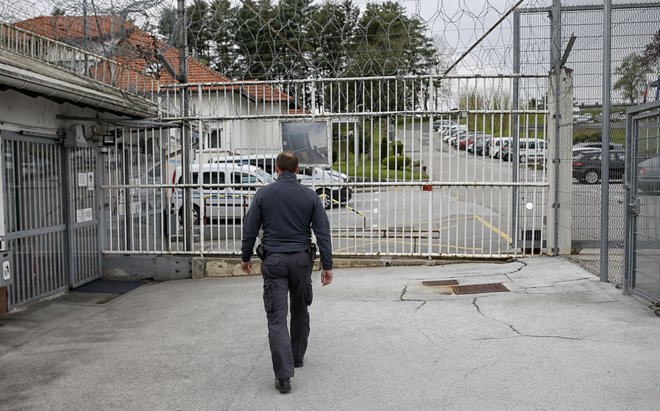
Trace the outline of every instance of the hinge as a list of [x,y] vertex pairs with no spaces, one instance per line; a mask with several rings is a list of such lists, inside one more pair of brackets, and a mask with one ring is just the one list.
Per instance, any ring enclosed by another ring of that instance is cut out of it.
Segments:
[[636,197],[632,197],[632,202],[628,204],[628,211],[630,215],[634,216],[638,216],[640,211],[640,206],[639,199]]

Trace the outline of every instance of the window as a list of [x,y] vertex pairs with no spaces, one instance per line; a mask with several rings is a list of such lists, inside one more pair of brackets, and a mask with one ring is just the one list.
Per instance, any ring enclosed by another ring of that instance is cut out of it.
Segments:
[[203,184],[222,184],[226,181],[225,180],[224,172],[215,171],[217,172],[204,172],[203,175]]
[[208,147],[206,148],[221,148],[222,146],[222,129],[214,129],[216,130],[212,130],[209,136]]
[[[194,172],[192,174],[192,184],[196,184],[198,180],[198,173]],[[183,175],[181,175],[178,180],[178,184],[183,184],[184,180],[183,179]]]
[[236,184],[235,188],[252,190],[256,190],[256,187],[249,187],[259,182],[256,176],[245,173],[239,172],[234,172],[233,175],[233,183]]

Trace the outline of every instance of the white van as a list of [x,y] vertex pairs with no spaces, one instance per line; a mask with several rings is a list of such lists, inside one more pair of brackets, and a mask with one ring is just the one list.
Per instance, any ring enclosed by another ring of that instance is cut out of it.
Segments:
[[499,137],[491,139],[489,150],[489,154],[492,158],[499,159],[502,149],[503,145],[508,144],[512,141],[512,137]]
[[521,138],[519,141],[519,146],[518,155],[520,163],[533,162],[543,162],[546,157],[546,148],[545,141],[541,139],[531,138]]
[[348,202],[352,197],[352,190],[349,186],[336,185],[334,184],[348,182],[348,176],[330,169],[326,169],[316,166],[300,166],[297,178],[303,184],[315,190],[321,197],[325,208],[330,209],[334,200],[342,204]]
[[[535,163],[544,162],[546,158],[546,150],[545,141],[541,139],[531,138],[520,138],[517,153],[520,163],[534,162]],[[502,151],[500,156],[503,161],[513,161],[511,146],[512,140],[507,145],[507,150]]]
[[[335,171],[328,167],[324,168],[316,166],[300,166],[299,174],[297,174],[297,179],[303,184],[315,190],[321,196],[325,208],[328,209],[332,207],[333,200],[343,204],[349,201],[352,197],[352,189],[347,186],[334,184],[349,182],[349,178],[346,174]],[[209,164],[224,164],[229,163],[244,164],[248,164],[259,167],[276,178],[275,170],[275,165],[276,155],[260,154],[238,154],[219,157],[209,159]]]
[[[256,166],[234,163],[207,163],[190,165],[191,173],[191,184],[198,186],[191,189],[193,224],[199,224],[202,218],[218,221],[230,221],[242,219],[258,188],[274,181],[271,175]],[[181,218],[183,217],[184,201],[183,188],[173,187],[171,197],[172,207],[176,210]],[[172,184],[183,184],[182,167],[176,167],[172,179]]]

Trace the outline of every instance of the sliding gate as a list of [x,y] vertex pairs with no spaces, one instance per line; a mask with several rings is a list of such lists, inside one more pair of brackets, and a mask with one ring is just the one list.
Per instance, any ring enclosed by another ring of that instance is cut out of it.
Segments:
[[[299,179],[327,201],[335,254],[350,256],[408,256],[428,258],[443,256],[495,257],[544,252],[548,151],[546,147],[547,110],[538,104],[546,92],[547,77],[435,77],[340,79],[304,81],[207,83],[165,86],[161,91],[164,112],[180,114],[162,119],[181,128],[154,128],[138,131],[126,127],[113,147],[107,148],[103,188],[106,201],[106,253],[224,254],[239,255],[243,217],[257,188],[268,182],[248,170],[241,174],[229,170],[227,163],[257,165],[272,174],[272,158],[284,148],[296,152],[303,166]],[[519,93],[515,104],[509,95],[516,81]]]

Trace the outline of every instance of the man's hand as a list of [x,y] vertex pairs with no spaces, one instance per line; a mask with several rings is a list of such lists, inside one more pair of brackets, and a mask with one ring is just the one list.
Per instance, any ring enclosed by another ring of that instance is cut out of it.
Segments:
[[324,286],[328,285],[332,282],[333,276],[332,270],[322,270],[321,273],[321,280],[322,286]]
[[251,260],[246,262],[241,262],[241,267],[242,271],[248,274],[251,274],[252,270],[252,264]]

